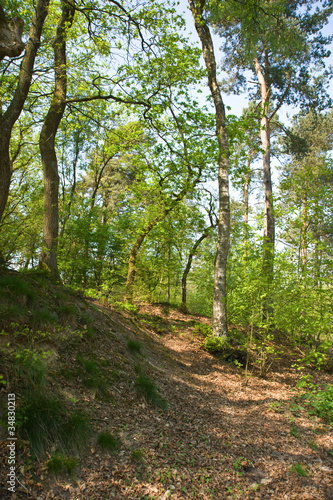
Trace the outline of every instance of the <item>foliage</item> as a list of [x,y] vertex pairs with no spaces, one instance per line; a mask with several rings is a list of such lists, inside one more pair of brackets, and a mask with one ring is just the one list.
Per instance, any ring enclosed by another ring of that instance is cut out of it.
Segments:
[[207,336],[203,344],[202,345],[207,351],[212,353],[217,352],[221,352],[225,351],[228,347],[228,343],[226,339],[224,337],[222,338],[209,335],[210,336]]
[[311,392],[306,392],[302,395],[302,399],[309,403],[310,411],[318,416],[327,420],[330,422],[333,422],[333,384],[328,384],[324,390],[318,390],[318,388],[314,388]]

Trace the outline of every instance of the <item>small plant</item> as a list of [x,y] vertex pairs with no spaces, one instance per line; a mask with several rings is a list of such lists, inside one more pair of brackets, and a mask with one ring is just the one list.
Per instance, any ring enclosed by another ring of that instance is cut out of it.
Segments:
[[238,474],[242,473],[241,472],[249,463],[248,459],[246,459],[246,458],[242,456],[235,460],[235,461],[233,465]]
[[301,389],[306,388],[313,388],[315,387],[312,382],[313,378],[310,374],[305,375],[301,376],[296,385],[298,389],[299,388]]
[[49,471],[50,472],[55,475],[59,475],[63,470],[64,465],[63,460],[64,462],[64,457],[62,454],[58,453],[53,455],[51,459],[46,464]]
[[77,359],[80,364],[86,371],[88,373],[91,375],[93,375],[97,374],[98,370],[98,364],[95,360],[83,358],[84,357],[79,354],[77,355]]
[[98,362],[92,359],[84,358],[81,354],[77,354],[77,359],[82,368],[78,370],[78,374],[82,379],[82,384],[89,389],[95,389],[103,387],[102,375],[99,364]]
[[208,335],[202,345],[203,348],[207,351],[212,353],[215,352],[220,352],[225,350],[228,348],[228,344],[227,340],[223,337],[216,337]]
[[46,375],[46,366],[43,360],[45,357],[45,353],[40,352],[35,349],[21,349],[16,353],[14,365],[15,366],[16,376],[18,380],[18,384],[22,387],[29,389],[34,386],[35,387],[43,385],[45,381]]
[[305,467],[301,464],[299,463],[295,463],[297,464],[293,464],[291,468],[291,471],[299,476],[303,477],[307,477],[309,474]]
[[282,412],[283,410],[283,402],[277,401],[270,403],[270,408],[278,412]]
[[67,472],[69,475],[73,475],[74,470],[78,463],[78,459],[75,457],[66,457],[60,453],[55,453],[47,463],[47,467],[50,473],[57,475]]
[[97,442],[103,451],[110,453],[115,453],[120,447],[120,443],[119,439],[112,434],[108,432],[102,432],[98,435],[97,440]]
[[144,396],[147,401],[157,406],[162,410],[166,410],[168,406],[167,401],[159,394],[159,390],[155,382],[146,376],[143,372],[141,368],[137,368],[138,373],[139,373],[138,377],[135,382],[135,387],[138,393]]
[[141,354],[142,344],[138,341],[134,340],[130,340],[127,342],[127,346],[130,351],[134,353]]
[[291,427],[290,431],[290,435],[296,438],[299,438],[300,437],[299,430],[294,426],[292,427]]
[[131,460],[137,462],[142,462],[144,459],[144,451],[138,448],[138,449],[132,451],[131,456]]
[[126,302],[114,302],[114,306],[119,310],[134,313],[138,313],[139,311],[138,307],[133,304]]
[[308,446],[312,449],[314,450],[318,450],[319,448],[317,444],[314,440],[312,440],[308,442]]

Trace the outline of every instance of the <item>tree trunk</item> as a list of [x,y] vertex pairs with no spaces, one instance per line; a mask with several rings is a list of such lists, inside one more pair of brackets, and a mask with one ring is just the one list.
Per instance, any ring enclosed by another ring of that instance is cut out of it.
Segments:
[[59,183],[58,163],[55,148],[55,137],[66,107],[67,76],[66,67],[66,31],[71,25],[73,21],[75,11],[74,7],[63,0],[62,5],[62,15],[57,27],[57,31],[53,44],[55,64],[55,84],[52,102],[44,121],[40,136],[39,143],[42,160],[44,179],[44,206],[43,229],[43,247],[40,259],[41,266],[49,270],[54,279],[59,280],[60,278],[57,263],[57,254],[59,230],[59,209],[58,205]]
[[194,0],[189,0],[190,9],[193,15],[196,30],[202,44],[203,56],[208,74],[208,82],[215,108],[216,132],[219,147],[218,170],[219,206],[218,238],[216,255],[215,259],[214,282],[213,317],[213,335],[224,337],[228,336],[226,294],[226,274],[228,253],[230,241],[230,216],[228,172],[229,166],[229,153],[228,136],[225,121],[225,109],[217,79],[216,70],[216,64],[213,44],[209,28],[202,15],[205,4],[205,0],[198,2]]
[[[275,222],[273,212],[273,198],[270,162],[270,127],[268,115],[269,95],[269,91],[258,58],[256,57],[254,62],[255,64],[255,68],[261,91],[262,107],[261,129],[260,131],[262,148],[264,152],[263,155],[263,177],[265,194],[264,213],[264,239],[263,262],[263,267],[264,275],[268,282],[271,283],[273,279],[273,265],[275,238]],[[266,65],[268,68],[268,61],[266,55]]]
[[31,85],[32,75],[36,54],[40,44],[40,39],[43,26],[48,12],[49,0],[39,0],[29,33],[29,39],[27,43],[24,56],[21,65],[19,73],[17,86],[12,101],[2,116],[0,116],[0,220],[2,219],[9,193],[11,177],[11,165],[9,151],[10,140],[13,127],[19,117],[25,102]]
[[315,243],[314,244],[314,283],[315,287],[321,288],[321,269],[320,246],[321,240],[320,242],[319,225],[319,211],[318,200],[316,200],[315,203],[314,228]]
[[170,303],[170,267],[171,249],[171,245],[169,241],[168,244],[168,262],[167,279],[167,302]]
[[[245,178],[244,191],[244,238],[243,242],[245,250],[245,256],[247,252],[248,235],[249,213],[249,196],[250,176],[250,172],[248,171]],[[249,165],[250,163],[250,157],[249,159]]]
[[192,263],[193,258],[197,249],[203,240],[208,237],[210,228],[206,228],[202,235],[196,241],[193,246],[189,254],[186,267],[185,268],[182,277],[182,297],[181,310],[186,313],[187,311],[187,278],[189,273],[191,269]]
[[305,194],[302,201],[302,219],[301,242],[301,262],[302,274],[304,275],[306,274],[307,260],[307,229],[308,223],[307,219],[308,219],[307,215],[308,211],[307,202],[307,195]]
[[0,6],[0,62],[5,56],[12,57],[17,57],[24,51],[25,45],[22,41],[22,37],[24,24],[23,20],[19,18],[15,18],[9,21],[7,21],[5,14],[1,5]]

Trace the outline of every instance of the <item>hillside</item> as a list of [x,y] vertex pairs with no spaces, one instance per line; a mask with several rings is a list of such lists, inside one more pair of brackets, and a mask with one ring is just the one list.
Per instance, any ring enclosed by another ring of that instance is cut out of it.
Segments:
[[[333,499],[333,431],[328,422],[309,412],[299,397],[303,391],[295,386],[301,374],[312,375],[312,383],[322,387],[332,382],[332,375],[321,371],[300,371],[291,366],[298,355],[288,345],[275,361],[264,379],[255,369],[247,379],[239,362],[228,362],[219,354],[212,355],[201,348],[203,325],[210,323],[207,318],[182,313],[164,304],[131,306],[110,301],[102,304],[48,281],[43,274],[6,272],[1,275],[0,317],[1,321],[1,374],[6,382],[1,389],[1,499],[22,499],[90,500],[109,499],[261,499]],[[17,460],[16,465],[16,490],[13,494],[7,491],[8,455],[6,418],[8,393],[16,393]]]

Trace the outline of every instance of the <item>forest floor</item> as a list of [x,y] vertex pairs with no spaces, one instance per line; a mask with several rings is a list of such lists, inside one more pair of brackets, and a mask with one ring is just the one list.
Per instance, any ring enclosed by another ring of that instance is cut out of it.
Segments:
[[[37,460],[32,458],[27,442],[22,440],[18,455],[16,493],[6,491],[6,475],[8,450],[4,436],[0,449],[1,481],[1,498],[42,500],[159,499],[291,499],[328,500],[333,498],[333,427],[309,413],[295,398],[301,391],[295,387],[301,373],[291,366],[294,358],[286,354],[272,367],[265,379],[253,374],[247,380],[242,369],[204,351],[200,346],[202,341],[195,332],[194,325],[199,322],[208,323],[208,318],[183,314],[177,310],[160,305],[140,305],[138,313],[120,311],[92,300],[86,302],[94,318],[95,335],[91,338],[82,338],[62,348],[56,341],[44,345],[48,352],[53,349],[53,378],[50,385],[67,397],[73,407],[84,409],[91,417],[92,433],[87,446],[80,452],[79,461],[73,475],[52,475],[45,466],[51,454]],[[75,374],[78,351],[82,357],[104,360],[104,375],[109,381],[107,401],[99,397],[97,388],[89,389],[83,384],[82,376],[69,376],[70,371]],[[169,406],[165,411],[147,401],[135,391],[138,366],[155,382]],[[120,446],[116,452],[107,454],[97,445],[96,435],[106,430],[119,438]],[[314,382],[319,384],[332,383],[332,375],[313,371]],[[141,342],[141,350],[135,353],[127,347],[130,339]],[[2,389],[2,395],[6,394],[8,387]]]

